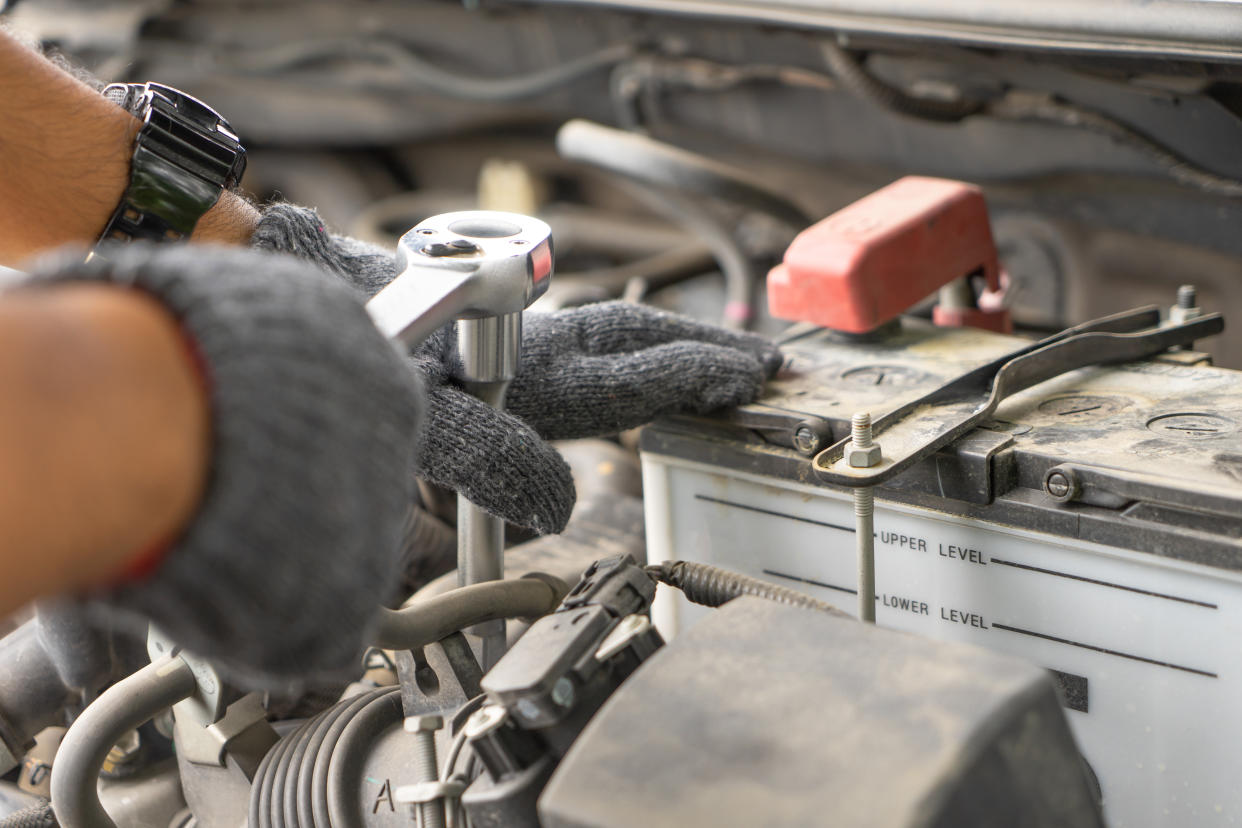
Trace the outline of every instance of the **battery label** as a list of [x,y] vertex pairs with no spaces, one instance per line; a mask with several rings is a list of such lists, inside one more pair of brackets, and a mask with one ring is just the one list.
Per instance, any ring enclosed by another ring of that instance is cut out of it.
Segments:
[[[1115,826],[1228,825],[1242,820],[1242,790],[1234,770],[1242,765],[1242,719],[1236,700],[1242,696],[1242,576],[1171,559],[1010,528],[877,499],[875,512],[876,616],[879,625],[940,639],[964,641],[1021,657],[1052,671],[1081,751],[1100,781],[1108,823]],[[850,495],[715,468],[689,461],[647,454],[643,456],[649,560],[683,559],[710,563],[798,589],[851,613],[856,611],[855,533]],[[662,590],[654,613],[663,632],[669,636],[710,610],[688,604],[670,590]]]

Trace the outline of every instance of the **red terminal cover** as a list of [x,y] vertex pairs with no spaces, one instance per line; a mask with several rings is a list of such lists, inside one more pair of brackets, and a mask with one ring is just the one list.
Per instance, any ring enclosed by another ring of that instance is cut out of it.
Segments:
[[1000,291],[998,259],[982,191],[973,185],[950,180],[911,176],[901,179],[865,197],[801,232],[787,250],[782,264],[772,269],[767,281],[769,310],[777,318],[807,322],[841,331],[859,333],[870,331],[889,321],[953,280],[981,271],[989,291]]

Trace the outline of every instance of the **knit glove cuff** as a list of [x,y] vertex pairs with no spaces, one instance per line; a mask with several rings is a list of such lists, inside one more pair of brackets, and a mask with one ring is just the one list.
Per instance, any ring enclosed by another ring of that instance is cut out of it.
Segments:
[[393,586],[403,522],[412,497],[410,467],[423,404],[417,379],[402,355],[375,329],[355,292],[335,278],[294,259],[251,251],[189,246],[155,248],[135,243],[102,261],[64,266],[36,277],[58,281],[101,281],[132,286],[157,298],[177,318],[203,358],[211,405],[212,466],[204,499],[189,527],[152,577],[113,588],[97,599],[105,606],[155,620],[170,637],[249,685],[272,686],[294,679],[313,681],[343,678],[355,664],[376,607]]

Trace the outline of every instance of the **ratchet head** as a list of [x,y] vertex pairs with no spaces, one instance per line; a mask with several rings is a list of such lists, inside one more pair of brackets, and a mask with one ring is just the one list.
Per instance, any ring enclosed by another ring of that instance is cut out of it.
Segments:
[[380,331],[412,348],[444,325],[458,319],[478,319],[519,313],[546,292],[552,274],[553,260],[550,228],[542,220],[517,214],[491,211],[467,211],[439,215],[426,220],[405,234],[398,243],[397,262],[400,275],[368,302],[367,308]]

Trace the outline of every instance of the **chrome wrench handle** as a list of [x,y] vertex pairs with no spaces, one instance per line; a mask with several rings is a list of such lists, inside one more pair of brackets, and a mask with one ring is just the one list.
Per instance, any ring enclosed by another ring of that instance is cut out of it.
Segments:
[[552,232],[546,223],[533,217],[493,211],[468,211],[440,215],[427,219],[401,237],[397,250],[398,276],[368,302],[366,308],[381,332],[413,349],[442,326],[458,319],[474,319],[520,313],[546,291],[552,275]]

